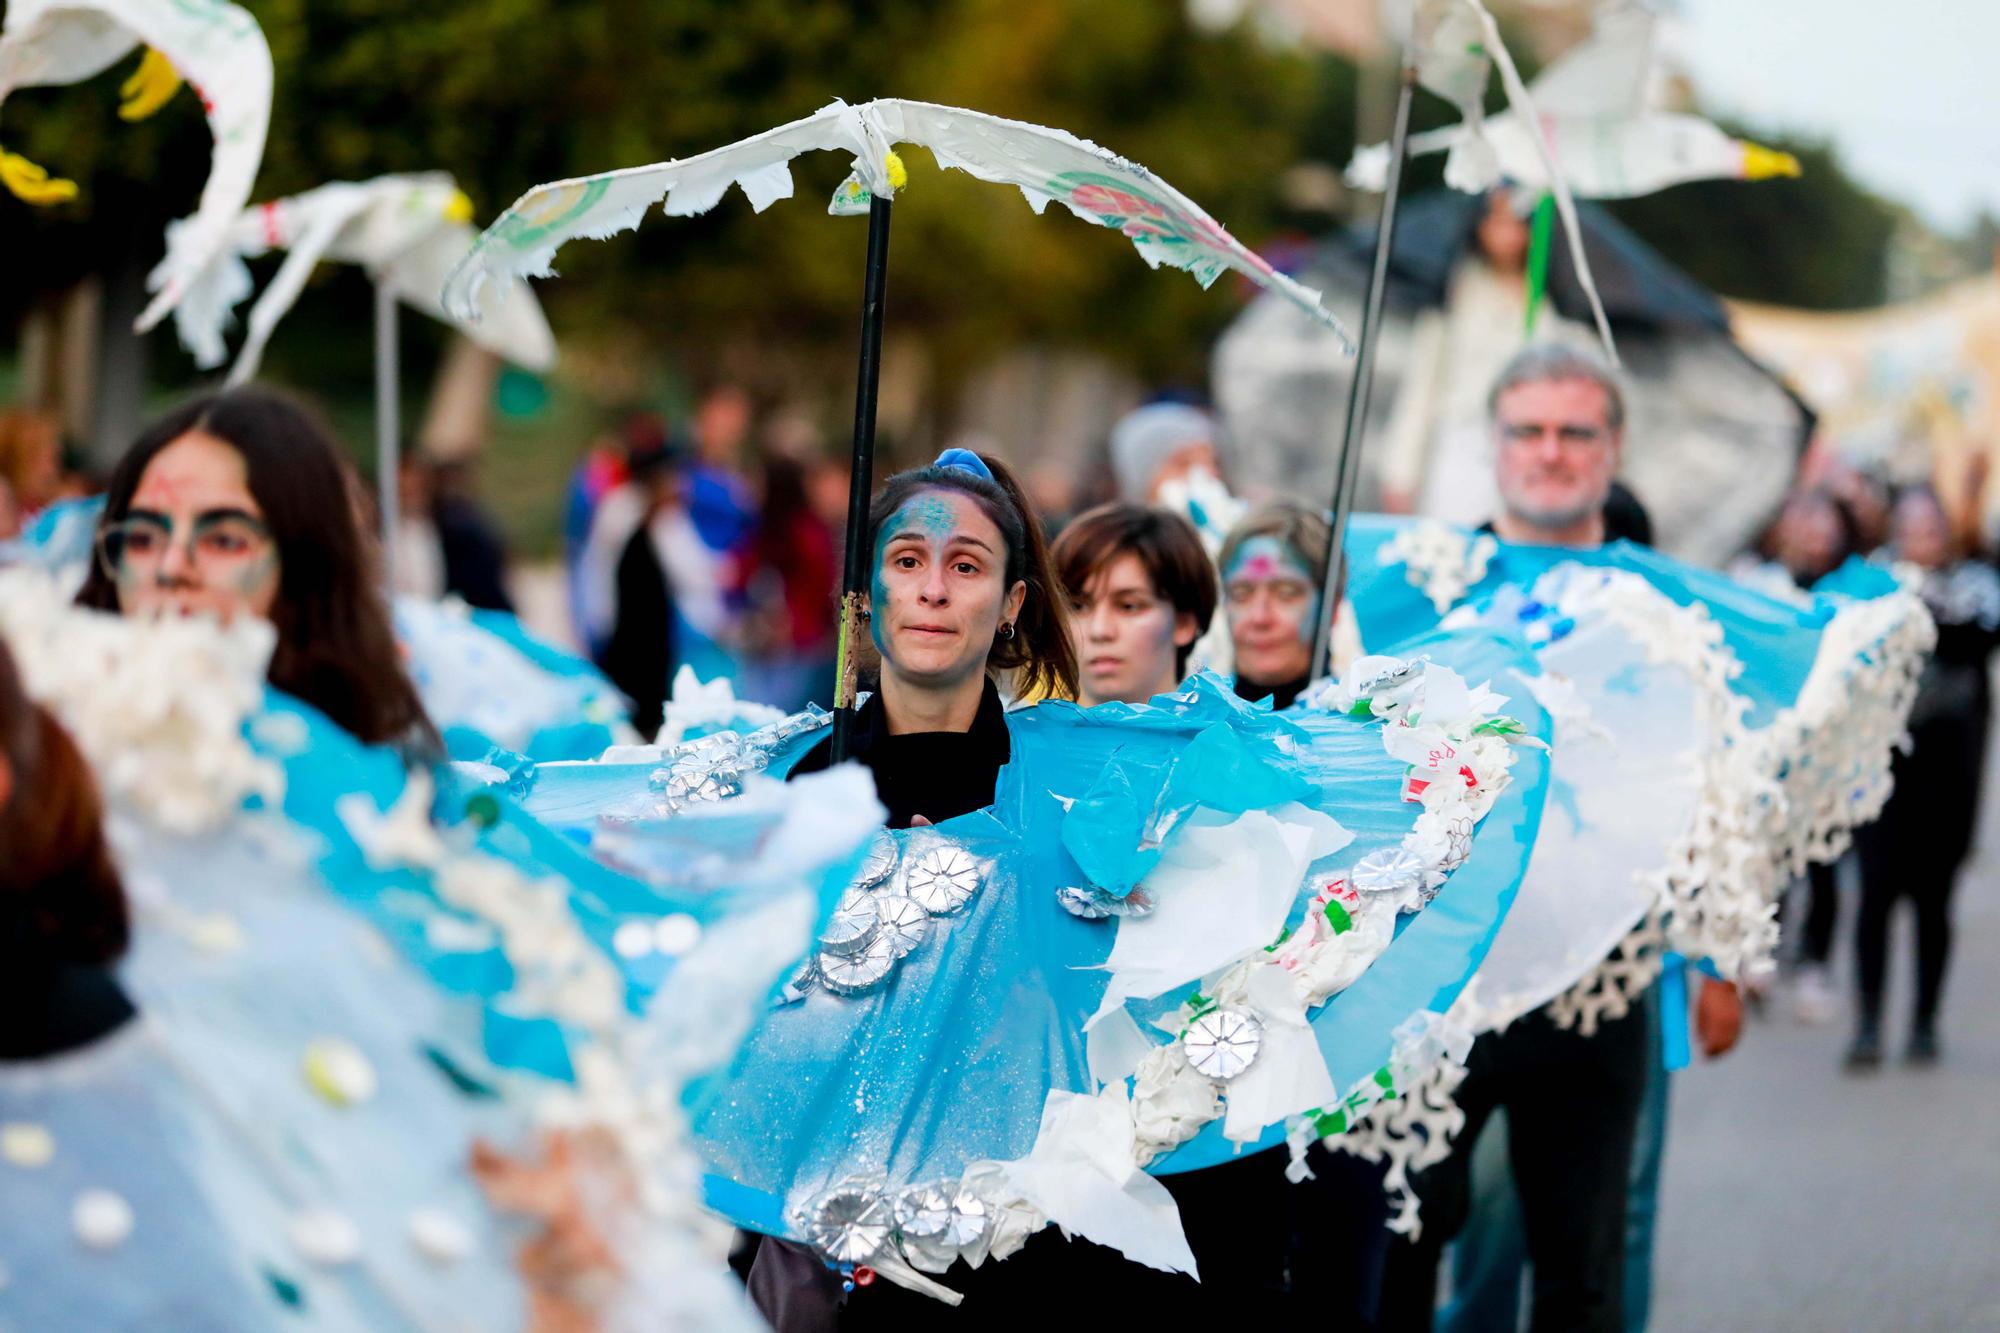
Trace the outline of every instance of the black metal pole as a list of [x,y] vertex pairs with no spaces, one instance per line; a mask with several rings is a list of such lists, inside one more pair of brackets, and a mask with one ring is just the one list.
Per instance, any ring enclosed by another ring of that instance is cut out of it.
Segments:
[[1348,396],[1331,509],[1331,538],[1322,577],[1322,591],[1316,621],[1311,676],[1315,679],[1328,673],[1337,594],[1345,570],[1344,538],[1352,502],[1373,379],[1375,354],[1396,221],[1417,72],[1413,61],[1406,60],[1401,77],[1390,146],[1390,161],[1369,286],[1362,317],[1354,375]]
[[868,519],[870,506],[891,209],[891,201],[878,195],[871,200],[851,472],[844,550],[840,624],[838,637],[831,759],[836,764],[848,758],[855,707],[857,669],[862,638],[869,632],[863,607],[873,553],[867,549]]

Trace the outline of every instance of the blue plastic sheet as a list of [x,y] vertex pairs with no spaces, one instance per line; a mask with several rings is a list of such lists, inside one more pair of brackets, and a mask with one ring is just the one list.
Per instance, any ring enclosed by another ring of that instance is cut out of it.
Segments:
[[[1384,753],[1380,724],[1329,714],[1282,716],[1238,699],[1213,677],[1201,677],[1150,706],[1046,704],[1008,714],[1013,758],[1000,775],[993,807],[937,826],[895,834],[903,842],[944,836],[994,865],[985,885],[959,915],[934,922],[931,936],[875,991],[851,999],[819,991],[769,1014],[727,1071],[693,1085],[689,1101],[698,1146],[708,1161],[710,1204],[751,1229],[788,1232],[785,1210],[837,1179],[874,1174],[895,1185],[954,1177],[971,1161],[1020,1159],[1033,1146],[1050,1091],[1093,1092],[1084,1026],[1103,998],[1117,922],[1080,920],[1057,905],[1056,889],[1092,883],[1083,863],[1114,867],[1108,891],[1145,873],[1144,832],[1198,805],[1225,811],[1298,798],[1338,820],[1354,839],[1325,862],[1342,870],[1370,851],[1398,846],[1420,808],[1401,799],[1406,766]],[[1471,856],[1426,909],[1404,919],[1394,942],[1361,978],[1314,1013],[1311,1026],[1336,1085],[1343,1090],[1383,1069],[1397,1029],[1418,1013],[1448,1009],[1498,928],[1526,863],[1547,788],[1543,754],[1519,749],[1508,788],[1479,827]],[[1436,637],[1420,647],[1479,683],[1527,660],[1519,645],[1482,633]],[[1148,1169],[1170,1173],[1214,1164],[1237,1154],[1217,1121]],[[1534,736],[1547,736],[1548,720],[1530,698],[1514,696],[1506,709]],[[1129,1004],[1140,1021],[1187,998],[1179,994]],[[1290,912],[1295,925],[1310,905],[1303,884]],[[1282,1126],[1270,1128],[1255,1146],[1279,1143]]]

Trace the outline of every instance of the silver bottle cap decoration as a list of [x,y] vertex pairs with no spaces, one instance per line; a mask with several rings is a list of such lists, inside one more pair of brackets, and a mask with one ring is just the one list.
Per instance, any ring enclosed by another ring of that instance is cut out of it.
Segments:
[[867,893],[850,889],[838,902],[817,940],[823,953],[841,956],[850,956],[861,952],[877,938],[880,928],[875,900]]
[[1428,868],[1417,854],[1401,846],[1379,849],[1364,856],[1357,862],[1349,876],[1349,883],[1359,893],[1372,896],[1398,894],[1411,889],[1422,890]]
[[906,956],[920,945],[928,935],[931,917],[922,906],[912,898],[899,894],[879,893],[874,896],[874,907],[882,934],[891,940],[898,957]]
[[855,888],[872,888],[880,884],[894,872],[900,856],[900,849],[895,839],[885,831],[878,831],[871,840],[854,883]]
[[878,932],[862,951],[848,955],[821,952],[816,959],[819,979],[829,990],[841,995],[850,996],[862,994],[885,980],[893,970],[898,957],[894,940],[888,935]]
[[933,915],[947,915],[963,906],[979,888],[983,878],[977,862],[964,849],[945,843],[922,853],[908,869],[905,887],[907,894]]
[[904,1237],[922,1239],[939,1238],[952,1227],[954,1186],[946,1184],[913,1185],[901,1192],[896,1201],[895,1210],[898,1229]]
[[941,1239],[960,1249],[974,1245],[986,1235],[993,1222],[992,1211],[984,1198],[960,1186],[953,1194],[950,1213],[950,1223]]
[[789,1005],[803,1001],[819,983],[815,958],[808,956],[791,977],[780,989],[773,1002],[774,1007]]
[[1152,913],[1156,903],[1143,888],[1135,888],[1122,898],[1095,887],[1066,887],[1057,890],[1057,901],[1066,911],[1084,920],[1103,920],[1115,917],[1141,918]]
[[1058,889],[1056,895],[1058,903],[1065,911],[1083,920],[1100,921],[1109,919],[1112,914],[1100,901],[1101,896],[1097,890],[1087,887],[1068,886]]
[[862,1186],[842,1186],[831,1191],[821,1199],[814,1209],[806,1227],[809,1243],[836,1264],[863,1264],[877,1255],[888,1242],[894,1217],[890,1204],[879,1192]]
[[1203,1015],[1192,1022],[1182,1040],[1187,1059],[1197,1072],[1215,1081],[1228,1081],[1245,1071],[1254,1060],[1261,1046],[1261,1025],[1255,1017],[1240,1009],[1220,1008]]

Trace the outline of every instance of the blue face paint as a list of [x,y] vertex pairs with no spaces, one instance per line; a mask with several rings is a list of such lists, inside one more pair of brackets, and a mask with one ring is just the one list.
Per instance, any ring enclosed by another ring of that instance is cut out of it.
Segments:
[[[1242,543],[1224,574],[1225,607],[1234,629],[1260,589],[1273,584],[1290,585],[1292,591],[1269,597],[1268,609],[1281,617],[1297,613],[1292,630],[1300,644],[1309,646],[1316,628],[1320,598],[1316,578],[1299,555],[1274,536],[1256,536]],[[1246,643],[1239,638],[1238,657],[1245,655]]]
[[874,557],[874,568],[870,584],[871,609],[870,634],[878,653],[887,656],[885,633],[889,595],[884,575],[886,548],[893,539],[911,534],[921,534],[931,546],[931,559],[938,559],[960,529],[960,518],[943,491],[926,490],[910,498],[881,528]]

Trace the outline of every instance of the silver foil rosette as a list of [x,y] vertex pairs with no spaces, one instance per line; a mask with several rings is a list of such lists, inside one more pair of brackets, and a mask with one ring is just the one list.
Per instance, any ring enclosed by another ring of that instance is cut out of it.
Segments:
[[873,888],[884,883],[896,870],[900,857],[900,848],[893,836],[886,831],[878,831],[872,838],[854,882],[856,888]]
[[1356,863],[1349,877],[1349,884],[1359,893],[1366,897],[1397,896],[1412,892],[1421,893],[1425,886],[1429,868],[1417,854],[1404,846],[1379,849],[1364,856]]
[[663,766],[652,774],[649,784],[660,800],[661,814],[674,814],[694,804],[718,801],[740,795],[746,772],[757,772],[763,764],[748,757],[742,737],[733,731],[722,731],[673,748],[663,756]]
[[850,889],[838,902],[818,938],[819,949],[824,953],[839,956],[850,956],[864,951],[878,936],[881,926],[874,898],[869,893]]
[[893,944],[897,957],[906,956],[923,943],[929,932],[931,921],[930,915],[916,900],[900,894],[876,893],[872,900],[880,930]]
[[890,1201],[877,1189],[862,1183],[848,1183],[831,1190],[814,1205],[805,1223],[806,1241],[836,1265],[861,1265],[878,1255],[888,1245],[896,1219]]
[[1229,1008],[1219,1008],[1202,1015],[1191,1022],[1181,1041],[1188,1063],[1202,1076],[1224,1083],[1245,1071],[1255,1059],[1261,1047],[1262,1030],[1259,1021],[1247,1011]]
[[1150,914],[1155,906],[1153,899],[1142,889],[1136,888],[1122,898],[1095,887],[1071,887],[1058,888],[1056,895],[1059,905],[1071,914],[1085,920],[1103,920],[1119,917],[1139,918]]
[[984,1242],[991,1226],[992,1210],[985,1200],[954,1181],[909,1186],[896,1197],[899,1249],[914,1268],[935,1273],[945,1272],[955,1260]]
[[877,931],[862,950],[849,954],[837,954],[822,950],[816,957],[816,968],[820,982],[831,992],[845,996],[864,994],[888,979],[899,958],[894,939]]
[[983,884],[984,872],[978,861],[961,847],[950,843],[941,843],[919,854],[907,867],[904,877],[904,893],[933,915],[947,915],[964,906]]

